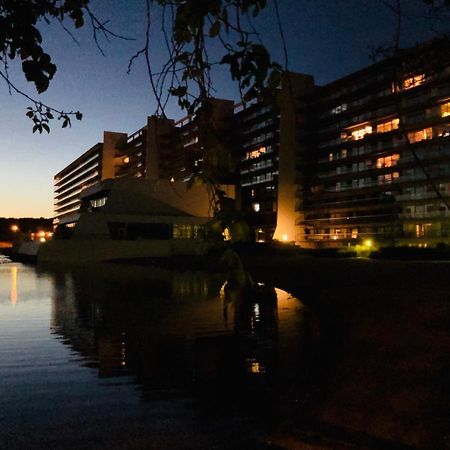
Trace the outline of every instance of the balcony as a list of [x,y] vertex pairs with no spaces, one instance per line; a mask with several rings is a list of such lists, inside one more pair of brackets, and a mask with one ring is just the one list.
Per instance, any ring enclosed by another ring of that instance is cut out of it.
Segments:
[[450,218],[450,213],[449,209],[444,211],[421,212],[402,213],[398,215],[400,219],[408,220],[433,219],[445,219]]

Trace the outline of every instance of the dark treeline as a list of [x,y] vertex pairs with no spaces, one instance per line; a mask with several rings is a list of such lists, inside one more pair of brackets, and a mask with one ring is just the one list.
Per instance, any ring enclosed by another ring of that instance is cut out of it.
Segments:
[[[20,235],[27,234],[41,230],[52,230],[52,219],[42,218],[0,218],[0,240],[13,240]],[[12,231],[11,228],[14,224],[18,226],[18,231]]]

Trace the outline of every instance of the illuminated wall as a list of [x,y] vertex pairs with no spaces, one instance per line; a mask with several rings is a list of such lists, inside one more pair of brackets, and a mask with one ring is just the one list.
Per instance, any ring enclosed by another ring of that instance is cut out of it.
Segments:
[[299,189],[296,168],[298,160],[305,152],[304,143],[301,138],[305,127],[305,117],[299,107],[299,100],[314,89],[314,81],[313,77],[306,75],[289,73],[284,75],[280,97],[280,133],[278,173],[277,224],[274,236],[275,240],[291,242],[296,242],[296,205],[298,201],[296,194]]

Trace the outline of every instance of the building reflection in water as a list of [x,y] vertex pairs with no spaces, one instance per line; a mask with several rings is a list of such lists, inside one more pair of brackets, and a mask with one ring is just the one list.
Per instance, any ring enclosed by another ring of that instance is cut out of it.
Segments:
[[137,383],[146,399],[190,395],[194,392],[202,404],[215,405],[218,401],[222,405],[244,403],[255,406],[272,401],[281,391],[285,380],[299,372],[302,349],[308,343],[308,327],[304,327],[304,309],[301,302],[282,291],[261,285],[252,293],[233,292],[222,287],[223,281],[220,277],[205,273],[175,272],[133,267],[133,275],[119,267],[111,266],[106,273],[92,275],[89,271],[67,274],[54,274],[55,283],[52,307],[52,329],[54,334],[81,356],[82,364],[97,369],[99,377],[129,376],[128,381]]

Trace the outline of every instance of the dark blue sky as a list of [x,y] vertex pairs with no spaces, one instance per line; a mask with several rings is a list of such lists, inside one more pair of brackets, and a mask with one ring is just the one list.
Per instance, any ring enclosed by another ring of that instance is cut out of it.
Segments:
[[[146,116],[155,112],[156,107],[143,63],[138,61],[130,75],[126,74],[128,60],[135,51],[142,47],[145,25],[145,0],[91,0],[92,8],[100,17],[110,20],[109,27],[121,34],[136,38],[136,41],[113,40],[101,43],[107,56],[102,56],[93,42],[91,30],[87,27],[77,32],[78,46],[57,24],[41,26],[45,44],[59,69],[48,91],[42,97],[42,101],[63,108],[83,111],[83,122],[74,122],[72,128],[62,130],[54,124],[50,134],[32,135],[32,124],[25,116],[27,101],[16,95],[9,96],[6,86],[1,86],[0,93],[3,111],[0,127],[0,157],[2,168],[0,178],[0,216],[52,216],[53,175],[94,144],[102,140],[103,130],[133,132],[145,124]],[[378,0],[278,0],[289,54],[289,69],[314,75],[317,84],[324,84],[346,75],[369,64],[370,47],[392,41],[395,21],[392,13]],[[413,6],[421,0],[403,0],[410,18],[404,22],[403,45],[409,45],[429,37],[428,25],[423,23],[421,11]],[[275,59],[283,63],[281,41],[274,17],[273,3],[268,0],[269,8],[257,22],[264,41]],[[224,73],[218,73],[215,86],[217,98],[236,98],[236,90]],[[152,34],[153,67],[158,68],[163,60],[161,34],[157,28]],[[33,86],[25,82],[18,66],[12,67],[11,74],[20,88],[34,95]],[[175,119],[184,115],[174,103],[168,107],[167,114]]]

